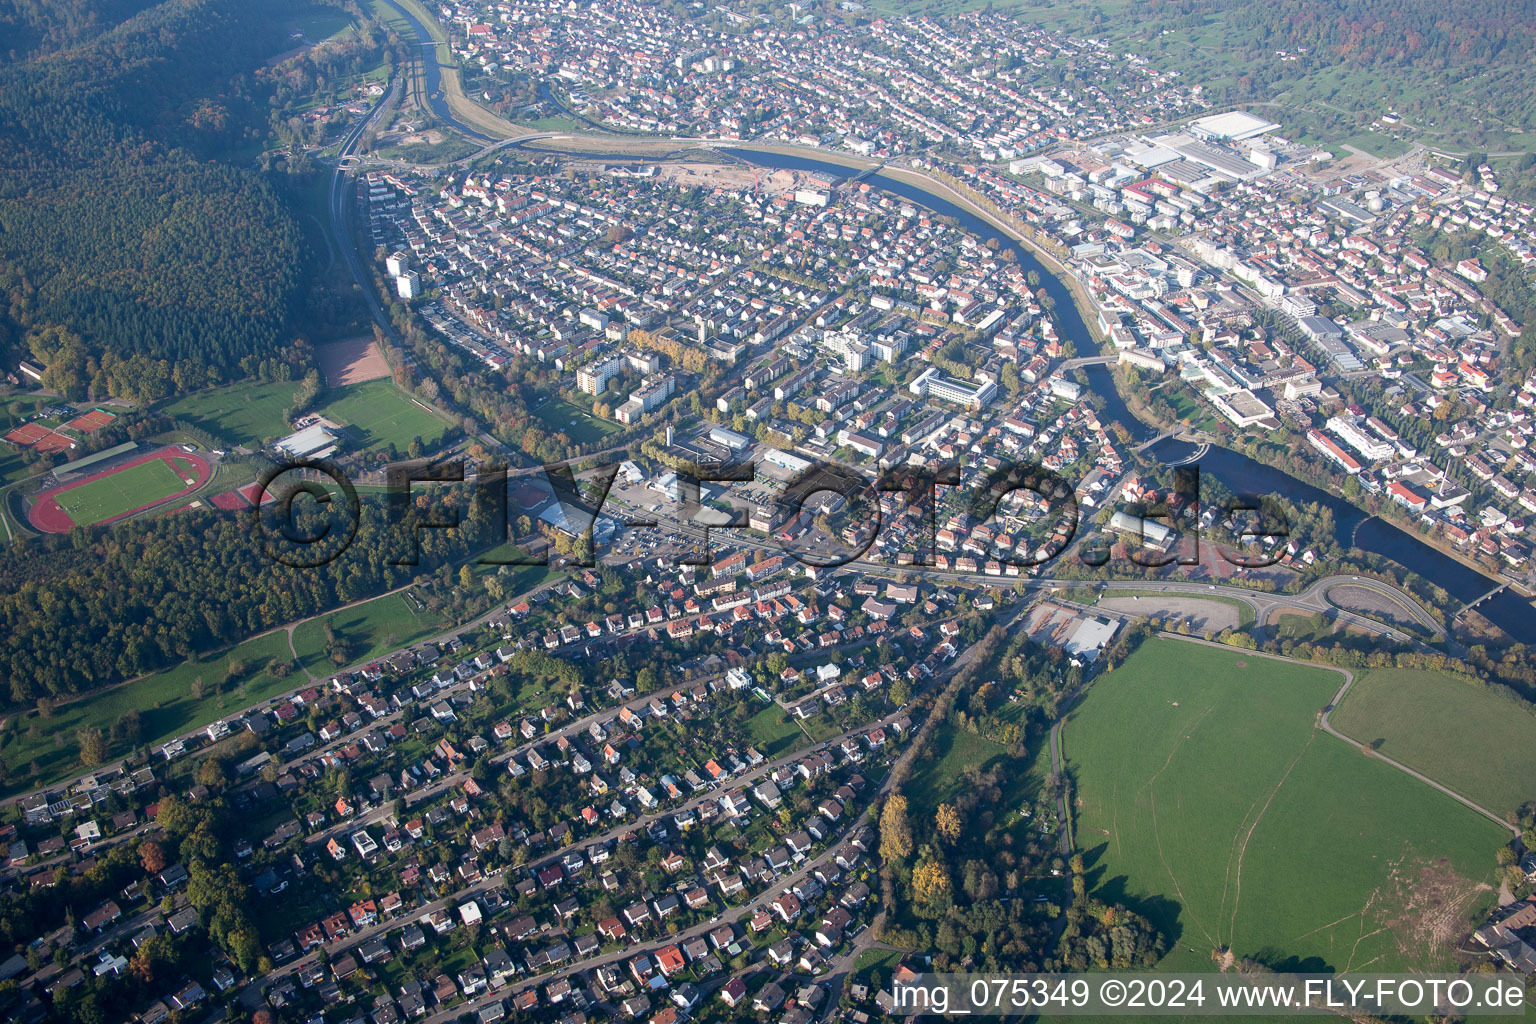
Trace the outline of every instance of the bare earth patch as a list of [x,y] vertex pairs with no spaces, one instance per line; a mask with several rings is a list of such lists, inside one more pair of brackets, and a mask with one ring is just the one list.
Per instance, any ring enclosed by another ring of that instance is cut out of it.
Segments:
[[1327,600],[1339,607],[1360,614],[1377,618],[1400,627],[1412,627],[1418,623],[1400,603],[1389,596],[1371,588],[1342,584],[1328,589]]
[[1404,952],[1422,951],[1438,957],[1453,951],[1466,932],[1470,906],[1479,894],[1490,889],[1487,885],[1458,875],[1444,859],[1428,860],[1409,857],[1394,865],[1379,908],[1380,924],[1390,929]]
[[1180,620],[1188,624],[1192,632],[1198,633],[1239,627],[1239,609],[1225,603],[1194,598],[1159,594],[1154,597],[1102,597],[1098,604],[1115,611],[1141,615],[1161,615],[1169,626]]
[[320,370],[328,386],[340,387],[390,376],[390,369],[380,348],[373,338],[367,336],[319,345],[316,350]]
[[709,164],[690,162],[671,162],[660,165],[661,178],[676,184],[723,189],[735,192],[747,192],[755,188],[771,195],[785,194],[797,187],[799,179],[795,172],[786,170],[771,171],[740,164]]

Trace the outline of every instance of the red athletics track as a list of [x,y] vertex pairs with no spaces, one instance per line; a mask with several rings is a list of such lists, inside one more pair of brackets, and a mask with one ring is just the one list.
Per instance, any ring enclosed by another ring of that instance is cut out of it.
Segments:
[[76,524],[57,502],[56,495],[89,482],[104,478],[126,469],[158,459],[167,462],[180,478],[181,472],[171,460],[182,459],[191,464],[196,474],[194,484],[166,497],[124,512],[94,525],[106,525],[191,493],[208,480],[211,466],[203,457],[172,447],[167,447],[132,460],[121,465],[48,490],[38,495],[27,516],[33,527],[43,532],[59,534],[69,532]]

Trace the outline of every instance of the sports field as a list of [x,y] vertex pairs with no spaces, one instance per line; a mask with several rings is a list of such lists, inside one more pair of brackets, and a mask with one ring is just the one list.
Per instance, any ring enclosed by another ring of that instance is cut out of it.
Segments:
[[187,484],[165,460],[156,459],[141,463],[59,493],[55,499],[77,524],[84,526],[110,519],[130,510],[162,500],[184,488]]
[[196,392],[177,399],[164,407],[163,412],[189,422],[233,444],[256,444],[280,437],[290,431],[285,415],[293,405],[299,384],[294,381],[276,382],[248,381],[226,387]]
[[1493,900],[1494,852],[1508,837],[1498,826],[1377,759],[1315,728],[1315,717],[1342,682],[1338,673],[1175,640],[1149,640],[1125,663],[1096,682],[1065,728],[1065,754],[1077,783],[1076,839],[1090,865],[1090,881],[1101,898],[1134,906],[1156,921],[1172,940],[1164,970],[1209,970],[1213,948],[1291,970],[1379,972],[1449,966],[1469,919]]
[[1507,814],[1536,797],[1536,717],[1530,709],[1503,695],[1435,672],[1386,669],[1361,674],[1330,719],[1338,730],[1421,772],[1496,813]]
[[325,404],[318,411],[327,418],[350,427],[357,436],[360,448],[375,450],[393,445],[397,452],[405,452],[413,438],[419,436],[430,451],[445,432],[446,424],[442,418],[417,403],[389,380],[381,379],[348,386],[328,392]]
[[193,491],[208,479],[211,465],[200,456],[183,453],[173,448],[163,448],[124,464],[45,491],[37,496],[28,514],[30,524],[46,533],[66,533],[74,526],[88,526],[110,522]]

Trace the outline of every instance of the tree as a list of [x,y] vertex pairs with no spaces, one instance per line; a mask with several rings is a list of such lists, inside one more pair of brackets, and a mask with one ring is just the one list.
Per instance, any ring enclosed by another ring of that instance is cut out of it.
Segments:
[[80,748],[80,762],[87,767],[97,766],[101,764],[108,758],[108,748],[106,738],[100,729],[92,727],[80,729],[77,735]]
[[469,590],[474,587],[475,579],[475,575],[471,567],[467,564],[462,566],[459,575],[459,584],[462,589]]
[[163,848],[159,843],[152,841],[146,841],[139,846],[139,855],[141,864],[147,874],[157,874],[165,869],[167,865],[167,858]]
[[931,904],[937,902],[949,894],[951,885],[947,869],[941,860],[934,857],[921,862],[913,873],[912,888],[914,897],[920,904]]
[[881,814],[880,822],[881,834],[879,852],[882,859],[891,862],[899,862],[911,855],[913,848],[913,838],[907,815],[907,799],[898,793],[893,793],[887,800]]
[[207,758],[199,764],[196,771],[196,780],[198,784],[213,788],[218,788],[223,786],[226,780],[223,764],[215,758]]
[[936,828],[940,836],[950,843],[957,841],[960,837],[964,827],[962,818],[958,810],[950,804],[945,803],[938,806],[936,814]]

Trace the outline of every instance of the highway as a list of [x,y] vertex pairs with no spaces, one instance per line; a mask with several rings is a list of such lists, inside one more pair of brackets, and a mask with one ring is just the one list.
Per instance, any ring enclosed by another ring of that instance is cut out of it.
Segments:
[[337,246],[359,288],[373,318],[389,339],[396,340],[395,332],[355,247],[349,225],[353,194],[353,152],[362,136],[384,111],[391,108],[401,89],[399,78],[392,78],[384,96],[345,133],[339,148],[328,199],[332,231]]

